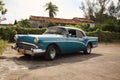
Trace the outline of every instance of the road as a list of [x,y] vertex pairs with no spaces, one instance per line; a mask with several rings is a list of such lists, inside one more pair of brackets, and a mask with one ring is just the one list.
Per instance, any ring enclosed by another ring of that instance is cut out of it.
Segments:
[[77,54],[63,55],[59,56],[56,60],[52,61],[46,61],[44,58],[40,56],[40,57],[37,56],[32,59],[29,57],[27,58],[21,55],[18,55],[17,52],[11,49],[9,48],[11,47],[6,48],[6,49],[4,53],[5,59],[0,59],[0,80],[120,80],[120,44],[99,44],[99,46],[98,47],[93,49],[92,52],[93,53],[89,55],[85,55],[81,53]]

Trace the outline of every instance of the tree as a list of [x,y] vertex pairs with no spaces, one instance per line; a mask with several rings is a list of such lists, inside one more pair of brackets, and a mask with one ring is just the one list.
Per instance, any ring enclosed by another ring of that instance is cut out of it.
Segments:
[[0,22],[5,20],[7,19],[2,16],[5,15],[7,11],[6,7],[5,9],[4,6],[5,4],[1,1],[3,0],[0,0],[0,11],[1,15],[0,18]]
[[18,23],[16,19],[14,22],[14,26],[15,25]]
[[3,9],[1,12],[2,15],[5,15],[7,11],[7,9]]
[[113,1],[112,0],[111,4],[108,9],[108,15],[113,16],[117,18],[120,18],[120,0],[118,0],[117,6],[116,7]]
[[19,27],[30,28],[31,27],[30,22],[28,19],[22,19],[22,20],[17,22],[16,26]]
[[80,7],[80,8],[84,13],[86,18],[93,20],[99,23],[103,23],[108,20],[111,19],[115,19],[119,18],[120,10],[120,0],[118,0],[118,2],[116,6],[115,5],[112,0],[86,0],[84,4],[83,1]]
[[57,11],[58,11],[58,7],[55,5],[51,3],[53,2],[48,2],[50,3],[45,3],[47,4],[43,7],[46,7],[45,11],[47,11],[48,9],[49,13],[49,17],[54,18],[54,14],[55,16]]

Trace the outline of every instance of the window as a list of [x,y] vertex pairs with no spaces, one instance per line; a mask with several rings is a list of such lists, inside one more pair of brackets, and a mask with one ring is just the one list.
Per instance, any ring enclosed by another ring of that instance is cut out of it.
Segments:
[[83,32],[79,30],[72,29],[68,29],[68,31],[71,36],[72,37],[81,38],[85,36]]
[[66,35],[67,33],[67,32],[64,28],[54,27],[49,27],[45,33],[43,34],[53,34]]
[[83,33],[83,32],[76,30],[76,36],[77,38],[81,38],[85,36]]
[[76,37],[76,30],[70,29],[68,31],[70,35],[71,33],[71,37]]

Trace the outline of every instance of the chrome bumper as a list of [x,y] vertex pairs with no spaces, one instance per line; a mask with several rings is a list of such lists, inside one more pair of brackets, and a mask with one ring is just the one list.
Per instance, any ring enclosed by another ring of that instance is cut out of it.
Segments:
[[42,54],[46,52],[45,50],[39,49],[38,48],[29,50],[22,49],[18,48],[16,44],[15,44],[11,46],[11,48],[16,50],[20,53],[21,50],[22,53],[21,54],[27,54],[31,55],[38,54]]

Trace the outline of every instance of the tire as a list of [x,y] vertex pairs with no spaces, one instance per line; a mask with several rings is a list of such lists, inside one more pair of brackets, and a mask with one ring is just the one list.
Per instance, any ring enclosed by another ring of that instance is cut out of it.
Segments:
[[50,60],[54,60],[56,57],[57,52],[58,54],[58,49],[55,45],[52,45],[48,46],[48,47],[46,51],[45,58],[45,59]]
[[91,54],[92,47],[90,43],[88,43],[87,48],[84,52],[84,54]]
[[24,54],[25,57],[30,57],[32,56],[28,54]]

